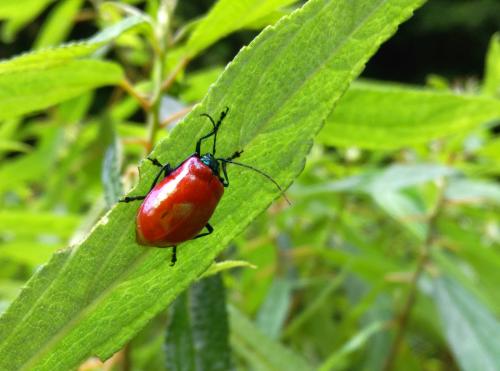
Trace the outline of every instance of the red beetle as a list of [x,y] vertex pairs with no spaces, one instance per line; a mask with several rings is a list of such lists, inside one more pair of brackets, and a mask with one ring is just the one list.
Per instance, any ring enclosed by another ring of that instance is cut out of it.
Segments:
[[[120,202],[128,202],[138,200],[144,200],[138,211],[136,219],[136,237],[139,244],[148,246],[165,247],[173,247],[171,266],[176,263],[176,246],[183,242],[211,234],[214,229],[208,222],[224,192],[224,188],[230,186],[226,168],[227,162],[252,169],[270,180],[282,191],[281,187],[269,176],[261,171],[250,166],[232,161],[239,156],[243,151],[236,152],[228,158],[215,158],[217,132],[228,111],[227,107],[221,114],[217,123],[207,114],[201,115],[208,117],[213,125],[213,130],[198,140],[196,147],[196,152],[185,160],[173,170],[169,164],[163,165],[157,160],[148,158],[154,165],[161,167],[147,195],[141,196],[126,197]],[[200,156],[200,150],[202,141],[213,136],[213,152]],[[206,226],[207,232],[199,234]],[[163,174],[164,178],[158,182]],[[223,177],[219,174],[221,169]]]

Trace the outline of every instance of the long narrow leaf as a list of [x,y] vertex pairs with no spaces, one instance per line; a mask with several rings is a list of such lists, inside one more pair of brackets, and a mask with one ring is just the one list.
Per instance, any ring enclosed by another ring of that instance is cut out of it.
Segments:
[[[203,272],[235,236],[239,233],[280,194],[274,185],[258,174],[242,168],[231,168],[229,175],[232,183],[212,219],[215,230],[211,236],[184,244],[179,247],[178,262],[174,268],[169,266],[170,249],[150,249],[139,246],[135,243],[134,216],[138,205],[121,204],[110,210],[82,244],[54,256],[50,263],[34,277],[0,321],[0,368],[17,369],[65,370],[73,367],[90,355],[108,358]],[[223,156],[244,149],[241,161],[256,166],[270,174],[284,187],[288,186],[302,169],[313,138],[336,102],[380,44],[390,36],[401,22],[408,18],[424,0],[344,0],[340,1],[312,0],[301,9],[266,30],[236,57],[200,105],[151,154],[163,162],[178,163],[193,151],[193,138],[198,138],[210,129],[210,123],[198,117],[203,111],[216,115],[227,105],[231,109],[218,138],[218,155]],[[142,165],[142,179],[132,194],[144,194],[157,170],[148,163]]]

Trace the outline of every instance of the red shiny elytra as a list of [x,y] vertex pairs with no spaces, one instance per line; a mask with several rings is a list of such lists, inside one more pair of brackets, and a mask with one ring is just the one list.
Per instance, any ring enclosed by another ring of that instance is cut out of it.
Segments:
[[193,155],[183,162],[177,169],[167,176],[148,193],[137,214],[137,240],[141,245],[162,246],[173,246],[194,238],[207,224],[224,192],[224,186],[209,167],[203,163],[197,155]]
[[[228,158],[215,158],[217,132],[228,111],[227,107],[221,114],[217,123],[207,114],[201,115],[208,117],[213,126],[213,130],[198,140],[195,154],[189,157],[173,170],[169,164],[163,165],[155,159],[148,158],[153,164],[161,168],[154,180],[148,195],[142,196],[125,197],[121,202],[128,202],[138,200],[143,200],[136,217],[136,237],[139,244],[147,246],[164,247],[173,247],[172,266],[176,261],[176,246],[184,242],[211,234],[214,230],[209,221],[217,206],[224,192],[224,188],[230,186],[226,168],[228,163],[252,169],[272,181],[281,192],[281,187],[268,175],[259,170],[248,165],[232,161],[239,156],[243,151],[236,152]],[[200,156],[200,150],[202,141],[213,136],[213,152]],[[204,227],[208,231],[200,234]],[[163,179],[159,181],[163,174]]]

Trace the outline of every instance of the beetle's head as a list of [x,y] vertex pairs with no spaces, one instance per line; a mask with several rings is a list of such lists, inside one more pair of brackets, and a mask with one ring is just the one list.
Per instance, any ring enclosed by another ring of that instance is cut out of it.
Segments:
[[220,172],[219,171],[220,167],[219,162],[211,153],[207,153],[200,158],[201,162],[208,166],[208,167],[213,171],[214,175],[219,176]]

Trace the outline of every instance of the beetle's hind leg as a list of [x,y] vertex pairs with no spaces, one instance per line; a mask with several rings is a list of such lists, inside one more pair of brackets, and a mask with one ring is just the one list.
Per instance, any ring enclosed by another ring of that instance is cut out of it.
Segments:
[[205,227],[206,227],[207,231],[208,232],[202,233],[193,238],[194,239],[200,238],[211,234],[212,232],[213,234],[214,229],[208,222]]

